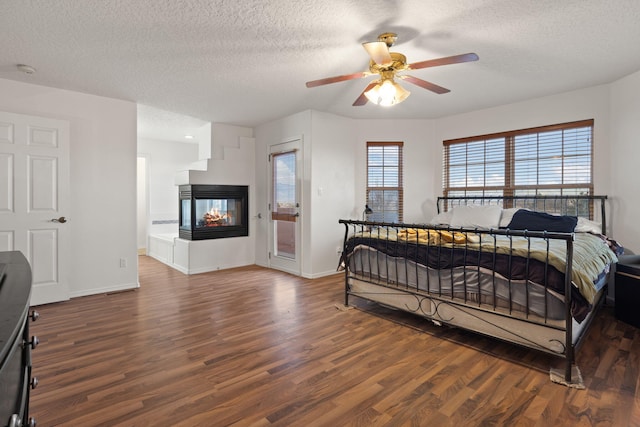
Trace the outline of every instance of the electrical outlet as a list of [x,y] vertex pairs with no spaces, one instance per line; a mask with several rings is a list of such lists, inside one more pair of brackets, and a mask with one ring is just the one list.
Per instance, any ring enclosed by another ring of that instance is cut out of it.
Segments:
[[337,254],[341,254],[342,252],[342,248],[341,246],[337,246],[336,248],[336,252]]
[[124,258],[120,258],[120,268],[126,268],[127,266],[127,260]]

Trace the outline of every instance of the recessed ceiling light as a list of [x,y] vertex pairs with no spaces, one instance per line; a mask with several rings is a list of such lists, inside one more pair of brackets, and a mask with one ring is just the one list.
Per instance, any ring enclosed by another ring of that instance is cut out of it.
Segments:
[[34,67],[24,64],[18,64],[17,67],[18,70],[25,73],[26,74],[34,74],[36,70],[35,69]]
[[195,137],[192,135],[185,135],[185,137],[184,135],[185,139],[192,139]]

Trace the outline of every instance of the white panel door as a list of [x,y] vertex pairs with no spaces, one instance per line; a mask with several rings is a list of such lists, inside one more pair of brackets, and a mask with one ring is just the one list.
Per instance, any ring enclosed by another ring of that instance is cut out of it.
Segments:
[[66,218],[69,214],[69,122],[39,117],[0,112],[0,251],[21,251],[29,261],[33,274],[33,288],[31,298],[31,306],[69,299],[68,273],[69,259],[69,225]]

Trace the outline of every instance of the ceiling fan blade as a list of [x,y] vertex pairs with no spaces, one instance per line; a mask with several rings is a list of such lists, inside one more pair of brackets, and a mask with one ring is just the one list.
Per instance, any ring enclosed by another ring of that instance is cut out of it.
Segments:
[[432,83],[412,76],[406,75],[400,75],[396,77],[398,77],[411,83],[418,86],[431,91],[438,94],[442,94],[450,92],[450,90]]
[[360,72],[351,74],[332,77],[306,82],[306,87],[310,88],[328,84],[350,80],[355,79],[363,78],[372,74],[369,72]]
[[408,69],[412,69],[412,70],[445,65],[468,62],[475,61],[479,59],[476,53],[468,53],[464,54],[441,58],[429,60],[413,63],[408,65]]
[[365,94],[368,91],[374,87],[379,82],[375,81],[374,81],[367,86],[360,95],[355,101],[352,105],[355,106],[361,106],[365,105],[368,101],[368,99]]
[[373,61],[377,64],[382,66],[386,66],[392,64],[392,59],[390,54],[388,45],[384,42],[380,41],[363,43],[361,43]]

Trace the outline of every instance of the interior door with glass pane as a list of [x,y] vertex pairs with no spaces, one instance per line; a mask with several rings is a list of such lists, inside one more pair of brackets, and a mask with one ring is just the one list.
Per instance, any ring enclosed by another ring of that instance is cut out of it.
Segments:
[[269,240],[269,266],[281,270],[297,275],[301,275],[301,247],[300,243],[301,227],[300,185],[302,173],[301,141],[298,140],[270,146],[270,196],[269,209],[270,213]]

